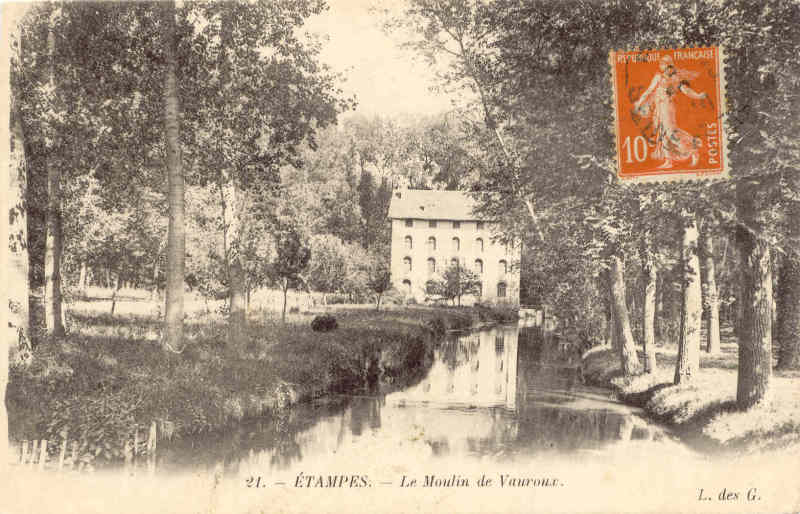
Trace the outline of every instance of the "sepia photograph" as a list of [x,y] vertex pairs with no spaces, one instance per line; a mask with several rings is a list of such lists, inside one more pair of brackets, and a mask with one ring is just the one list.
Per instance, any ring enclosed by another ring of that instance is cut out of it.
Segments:
[[0,514],[182,513],[213,514],[305,513],[800,512],[800,1],[790,0],[218,0],[104,1],[60,0],[0,3],[0,108],[4,252],[0,267],[5,303],[0,373]]

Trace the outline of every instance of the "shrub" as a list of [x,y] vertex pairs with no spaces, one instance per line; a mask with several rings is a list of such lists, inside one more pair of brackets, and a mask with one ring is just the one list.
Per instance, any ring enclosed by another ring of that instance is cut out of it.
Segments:
[[507,305],[484,305],[476,304],[475,309],[476,310],[480,321],[493,321],[501,323],[510,323],[519,319],[518,309],[516,307]]
[[429,322],[428,325],[429,328],[434,337],[438,339],[443,337],[447,331],[447,325],[444,320],[440,317],[436,317]]
[[331,315],[323,315],[317,316],[312,320],[311,325],[312,330],[318,332],[326,332],[334,330],[338,328],[338,323],[335,317]]
[[402,305],[404,300],[403,294],[399,292],[396,288],[391,288],[384,293],[383,297],[382,304],[386,305],[391,304],[398,305]]
[[330,294],[326,296],[326,303],[329,305],[340,304],[344,304],[348,303],[348,298],[346,295],[338,294]]

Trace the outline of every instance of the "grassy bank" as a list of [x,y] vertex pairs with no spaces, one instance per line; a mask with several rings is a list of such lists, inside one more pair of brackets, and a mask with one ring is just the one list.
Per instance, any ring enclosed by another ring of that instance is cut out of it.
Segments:
[[140,300],[120,301],[115,315],[111,316],[104,302],[83,302],[72,307],[67,337],[37,345],[31,366],[12,366],[8,395],[11,439],[79,440],[84,460],[106,462],[121,459],[123,443],[135,427],[145,428],[155,420],[166,434],[181,436],[215,431],[245,418],[273,414],[295,403],[333,393],[354,392],[377,387],[397,387],[420,378],[430,364],[433,347],[447,330],[468,328],[479,321],[504,320],[509,312],[486,309],[407,307],[378,312],[370,309],[337,309],[329,314],[336,316],[339,328],[329,332],[313,332],[310,325],[315,313],[293,313],[284,324],[271,312],[252,313],[243,344],[234,351],[226,344],[228,328],[223,317],[201,309],[191,313],[185,323],[185,344],[174,352],[162,349],[159,343],[160,325],[155,304]]
[[584,377],[588,383],[613,388],[621,401],[642,407],[654,419],[673,428],[680,437],[693,446],[714,452],[746,452],[777,449],[800,444],[800,372],[794,371],[773,372],[771,399],[748,411],[739,411],[735,406],[737,377],[738,346],[730,330],[723,332],[722,352],[715,356],[701,351],[700,372],[691,383],[677,386],[672,384],[677,354],[676,347],[659,347],[657,354],[657,369],[655,373],[628,378],[622,378],[618,355],[607,347],[593,349],[583,358]]

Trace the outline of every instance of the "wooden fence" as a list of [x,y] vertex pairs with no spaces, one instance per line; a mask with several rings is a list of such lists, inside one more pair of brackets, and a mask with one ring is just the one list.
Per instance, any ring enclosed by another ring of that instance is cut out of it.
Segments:
[[[65,438],[59,441],[52,442],[45,439],[39,440],[22,440],[19,447],[17,464],[39,470],[72,471],[87,471],[89,461],[83,459],[79,451],[80,446],[78,441]],[[134,430],[132,435],[123,442],[122,451],[124,459],[125,468],[131,471],[144,464],[149,473],[155,472],[158,432],[155,420],[150,426],[149,430]],[[52,451],[55,444],[57,451]]]

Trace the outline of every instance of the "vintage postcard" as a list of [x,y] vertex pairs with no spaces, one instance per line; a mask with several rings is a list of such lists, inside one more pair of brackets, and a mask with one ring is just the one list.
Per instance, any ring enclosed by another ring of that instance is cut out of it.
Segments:
[[191,513],[800,512],[800,151],[798,5],[797,0],[664,2],[473,0],[301,0],[220,2],[156,1],[2,3],[0,139],[3,236],[0,384],[0,514]]
[[611,51],[610,56],[614,92],[615,126],[617,149],[618,177],[622,180],[662,180],[694,178],[719,178],[727,176],[729,167],[726,151],[725,115],[726,101],[723,69],[724,57],[720,46],[638,51]]

